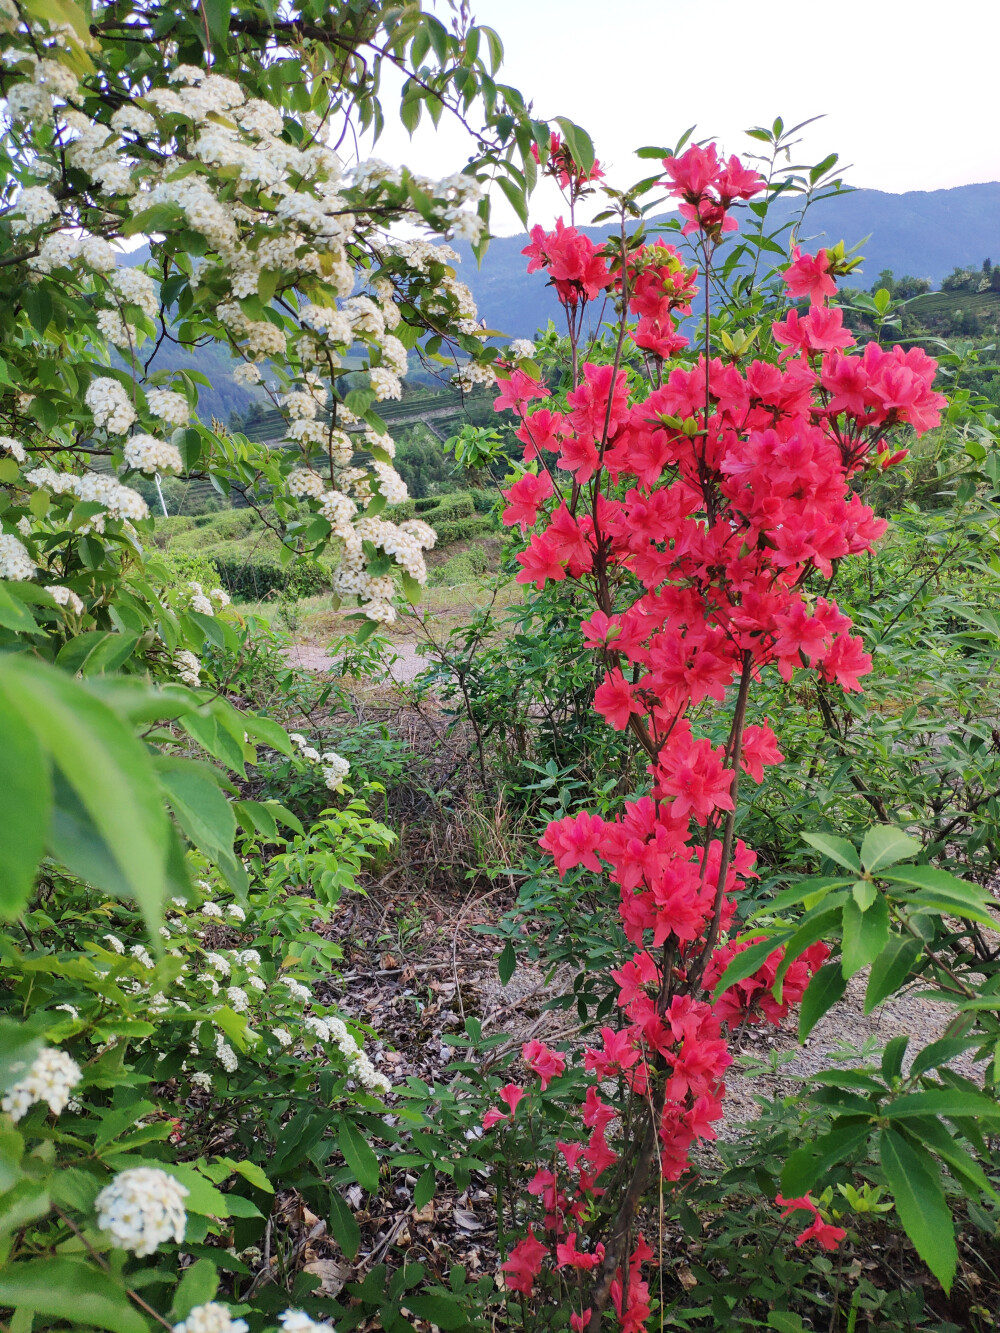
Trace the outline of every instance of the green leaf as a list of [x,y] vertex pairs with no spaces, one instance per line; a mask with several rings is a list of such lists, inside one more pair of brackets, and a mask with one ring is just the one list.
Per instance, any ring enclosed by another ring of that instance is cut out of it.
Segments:
[[954,1234],[954,1223],[944,1195],[938,1167],[929,1154],[914,1147],[899,1131],[889,1128],[881,1132],[879,1140],[881,1161],[888,1185],[894,1196],[897,1213],[906,1232],[921,1257],[949,1294],[957,1265],[957,1251]]
[[406,1306],[416,1317],[429,1322],[444,1330],[461,1329],[467,1325],[468,1319],[466,1311],[455,1296],[445,1293],[420,1292],[415,1294],[407,1294],[405,1301]]
[[228,39],[231,5],[230,0],[200,0],[208,32],[208,39],[206,40],[204,26],[200,23],[195,24],[204,45],[218,58],[225,52]]
[[900,1034],[893,1038],[887,1043],[881,1059],[881,1070],[883,1078],[887,1083],[901,1074],[904,1057],[909,1041],[909,1034]]
[[891,994],[895,992],[906,980],[922,949],[921,941],[900,933],[891,934],[887,943],[872,965],[867,988],[864,1009],[866,1015]]
[[285,755],[291,755],[294,749],[286,731],[271,719],[255,713],[246,712],[241,715],[244,728],[248,735],[262,741],[267,745]]
[[813,1029],[816,1024],[843,995],[846,991],[847,981],[839,962],[825,964],[811,979],[801,1001],[798,1031],[799,1041],[803,1042]]
[[361,1236],[360,1227],[352,1211],[346,1202],[334,1188],[330,1190],[330,1208],[331,1212],[330,1225],[331,1233],[348,1260],[352,1261],[358,1252]]
[[978,1163],[952,1136],[944,1125],[937,1119],[915,1117],[906,1121],[905,1131],[911,1136],[919,1139],[932,1149],[934,1153],[946,1163],[955,1179],[968,1188],[985,1193],[1000,1203],[1000,1195]]
[[0,692],[0,787],[4,794],[4,831],[0,841],[0,916],[10,919],[20,914],[30,895],[38,865],[44,853],[49,833],[52,802],[51,778],[45,754],[34,732],[6,695]]
[[885,947],[889,937],[889,916],[888,905],[884,897],[880,895],[866,911],[862,911],[852,896],[843,907],[843,944],[842,965],[844,976],[848,979],[875,960]]
[[508,984],[516,968],[517,958],[512,941],[508,940],[498,959],[498,970],[501,983],[504,987]]
[[86,816],[95,837],[105,845],[113,871],[106,886],[113,893],[126,892],[136,899],[151,930],[156,928],[165,891],[169,825],[147,751],[113,711],[79,683],[46,664],[12,655],[0,662],[0,692],[32,728]]
[[892,1119],[900,1119],[912,1116],[976,1117],[1000,1122],[1000,1104],[988,1096],[954,1089],[932,1089],[902,1096],[884,1108],[883,1114]]
[[852,895],[859,909],[864,912],[873,904],[878,896],[878,891],[871,880],[858,880],[852,887]]
[[87,1263],[68,1258],[49,1255],[45,1257],[7,1265],[0,1272],[0,1305],[15,1309],[24,1308],[65,1321],[72,1326],[81,1325],[105,1329],[113,1333],[150,1333],[148,1324],[114,1280]]
[[756,972],[771,954],[794,933],[789,930],[785,930],[752,944],[745,950],[735,955],[717,984],[713,993],[713,1000],[717,1000],[726,989]]
[[38,631],[39,627],[34,617],[22,601],[11,593],[7,585],[0,583],[0,625],[19,634],[32,634]]
[[995,905],[986,890],[980,886],[967,882],[933,866],[908,865],[896,868],[886,878],[890,883],[919,888],[938,895],[940,899],[983,912]]
[[838,864],[853,872],[860,872],[861,866],[857,851],[852,844],[845,839],[824,833],[802,833],[802,839]]
[[268,1193],[274,1194],[274,1187],[264,1171],[256,1164],[248,1160],[229,1162],[233,1172],[241,1176],[254,1187]]
[[236,816],[231,804],[221,790],[210,766],[199,761],[165,756],[159,756],[156,765],[167,799],[181,827],[189,838],[211,861],[219,866],[234,889],[243,892],[247,886],[246,874],[233,852],[233,844],[236,834]]
[[415,1209],[422,1209],[434,1196],[436,1184],[434,1166],[428,1166],[418,1179],[414,1188],[413,1200]]
[[50,1197],[42,1182],[29,1179],[22,1179],[11,1189],[0,1196],[0,1238],[25,1227],[38,1218],[46,1215],[50,1210]]
[[784,1311],[771,1311],[768,1316],[768,1327],[775,1330],[779,1333],[803,1333],[804,1327],[801,1316],[792,1312]]
[[215,1265],[208,1258],[201,1258],[185,1270],[174,1293],[173,1303],[170,1312],[170,1320],[178,1322],[185,1320],[193,1308],[213,1300],[218,1289],[219,1281],[219,1274]]
[[798,1149],[789,1155],[781,1174],[781,1190],[786,1197],[799,1196],[807,1192],[835,1165],[851,1154],[866,1141],[872,1127],[868,1120],[856,1120],[846,1124],[837,1121],[828,1133]]
[[861,847],[861,860],[868,872],[875,872],[906,858],[916,856],[923,849],[920,841],[906,834],[900,829],[885,825],[876,825],[867,831]]
[[370,1145],[351,1121],[346,1119],[342,1121],[339,1137],[340,1150],[354,1174],[356,1180],[369,1194],[377,1194],[379,1186],[379,1171],[377,1158]]
[[969,1038],[943,1038],[931,1043],[916,1054],[910,1069],[911,1076],[915,1077],[949,1062],[964,1051],[980,1044],[977,1037]]

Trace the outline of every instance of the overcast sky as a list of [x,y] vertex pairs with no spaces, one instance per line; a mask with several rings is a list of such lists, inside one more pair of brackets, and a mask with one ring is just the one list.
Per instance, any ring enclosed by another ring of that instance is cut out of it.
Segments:
[[[1000,4],[993,0],[875,0],[840,6],[816,0],[513,0],[471,0],[476,19],[497,29],[507,51],[501,77],[534,101],[538,116],[566,115],[589,131],[612,184],[624,186],[647,172],[632,151],[645,144],[671,144],[695,121],[698,137],[716,136],[729,152],[753,147],[742,131],[781,115],[788,125],[822,114],[825,118],[806,130],[799,161],[816,162],[832,150],[839,153],[851,184],[894,192],[935,189],[1000,179],[1000,107],[996,74],[1000,52]],[[388,161],[402,161],[428,174],[444,174],[462,164],[469,152],[460,132],[418,132],[412,143],[387,107],[391,121],[375,152]],[[550,222],[561,209],[559,194],[539,191],[532,203],[532,221]],[[511,210],[498,198],[493,231],[505,233],[521,230]],[[439,14],[446,20],[448,7],[439,0]]]

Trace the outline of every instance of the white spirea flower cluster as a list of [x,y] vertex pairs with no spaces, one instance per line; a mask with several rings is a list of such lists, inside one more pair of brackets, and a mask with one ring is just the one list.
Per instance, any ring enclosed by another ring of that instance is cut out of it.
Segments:
[[[26,234],[24,259],[36,273],[71,272],[94,307],[98,334],[132,360],[162,309],[158,277],[79,225],[83,210],[65,213],[54,192],[37,181],[58,179],[63,162],[92,182],[92,193],[125,223],[161,206],[165,232],[184,228],[204,238],[189,283],[212,293],[210,319],[245,360],[234,375],[244,385],[260,382],[262,364],[288,356],[294,375],[283,401],[291,438],[302,448],[302,462],[285,482],[288,496],[318,503],[346,548],[339,585],[359,597],[369,618],[386,624],[394,618],[392,579],[367,577],[362,543],[349,535],[359,521],[356,506],[380,491],[392,505],[406,499],[406,486],[388,461],[394,451],[388,435],[369,442],[383,454],[370,468],[353,467],[353,444],[342,428],[358,420],[339,402],[329,423],[330,376],[351,350],[369,352],[368,382],[377,402],[400,399],[409,362],[399,307],[419,288],[417,303],[466,335],[484,336],[470,290],[453,273],[460,256],[448,245],[392,238],[388,226],[411,211],[410,184],[434,203],[426,215],[431,229],[473,242],[481,235],[481,183],[467,170],[434,181],[370,159],[346,174],[322,119],[310,112],[295,112],[251,96],[235,81],[193,66],[174,67],[163,87],[143,84],[134,101],[117,106],[110,118],[87,115],[74,70],[45,52],[61,42],[52,26],[20,24],[24,41],[10,46],[6,57],[34,74],[8,88],[8,111],[33,165],[9,212],[14,235]],[[137,414],[118,384],[108,376],[92,383],[86,397],[97,428],[122,437],[134,426]],[[146,474],[182,471],[175,447],[142,432],[125,443],[126,462]],[[428,539],[400,527],[381,548],[420,581]],[[192,412],[184,393],[152,387],[145,392],[149,414],[170,426],[184,427]],[[146,517],[142,498],[124,488],[115,498],[106,479],[89,494],[117,518]],[[285,318],[270,301],[276,289],[304,294],[297,318]],[[359,272],[351,257],[359,239],[375,261],[363,291],[354,294]],[[493,372],[471,364],[463,373],[468,383],[490,381]],[[248,315],[241,302],[260,297],[257,311]],[[329,456],[313,468],[316,449]],[[100,514],[88,530],[104,531]]]
[[309,745],[305,737],[298,733],[290,733],[289,738],[296,747],[301,759],[323,766],[323,778],[328,789],[334,792],[341,792],[350,769],[349,761],[331,750],[322,754],[314,747]]
[[131,468],[149,474],[160,473],[178,473],[183,470],[183,462],[179,450],[171,443],[160,440],[150,434],[140,433],[132,436],[126,442],[123,453],[126,464]]
[[333,751],[322,754],[323,774],[324,782],[328,789],[335,793],[343,792],[344,787],[344,780],[349,773],[350,767],[349,761]]
[[182,649],[175,652],[173,659],[174,665],[180,680],[191,687],[199,686],[202,667],[200,659],[191,651]]
[[82,1079],[81,1070],[69,1055],[57,1048],[44,1047],[32,1062],[26,1075],[8,1090],[0,1101],[0,1108],[17,1123],[35,1103],[46,1102],[53,1114],[58,1115],[65,1109],[73,1089]]
[[186,426],[190,419],[190,408],[187,398],[181,393],[175,391],[160,389],[147,389],[146,396],[150,411],[156,416],[169,424],[176,426]]
[[295,1310],[288,1310],[279,1315],[279,1322],[281,1326],[282,1333],[334,1333],[333,1326],[328,1322],[318,1323],[304,1312]]
[[17,462],[22,463],[27,460],[27,453],[22,443],[10,436],[0,435],[0,448],[14,457]]
[[59,205],[57,200],[45,186],[33,186],[23,189],[14,205],[10,219],[10,226],[13,234],[18,235],[34,230],[48,222],[59,213]]
[[87,389],[84,400],[93,415],[96,428],[107,430],[109,434],[124,435],[136,419],[136,412],[123,385],[118,380],[107,377],[98,377],[93,380]]
[[306,1019],[306,1025],[320,1041],[335,1043],[349,1064],[349,1072],[368,1092],[389,1093],[392,1086],[388,1079],[377,1071],[368,1056],[360,1047],[341,1019],[334,1016],[325,1017],[311,1016]]
[[200,582],[191,581],[186,585],[191,597],[189,604],[192,610],[207,615],[214,615],[217,609],[221,610],[232,602],[228,592],[221,588],[212,589],[206,594]]
[[22,542],[11,534],[0,534],[0,579],[12,581],[26,581],[34,578],[36,571],[35,566]]
[[486,364],[475,361],[469,361],[452,376],[451,382],[464,392],[471,392],[478,386],[492,386],[496,380],[496,374],[492,367]]
[[508,355],[511,360],[526,359],[531,359],[534,357],[536,350],[534,343],[526,339],[515,339],[510,344],[508,350]]
[[78,615],[82,614],[85,608],[83,601],[73,590],[61,585],[50,585],[47,590],[53,597],[57,604]]
[[245,1320],[233,1317],[228,1307],[214,1301],[194,1307],[184,1321],[174,1325],[173,1333],[248,1333],[249,1326]]
[[133,1252],[139,1258],[153,1253],[163,1243],[172,1239],[178,1244],[183,1241],[186,1223],[184,1200],[189,1192],[186,1186],[160,1168],[138,1167],[119,1173],[98,1195],[96,1201],[97,1222],[99,1229],[107,1233],[115,1247]]
[[[138,520],[148,517],[148,505],[137,492],[123,485],[114,476],[88,472],[81,475],[55,470],[44,465],[29,472],[24,479],[31,485],[55,494],[72,494],[78,499],[102,504],[112,518]],[[104,532],[104,515],[98,514],[91,517],[80,531],[84,532],[90,529],[100,532]]]

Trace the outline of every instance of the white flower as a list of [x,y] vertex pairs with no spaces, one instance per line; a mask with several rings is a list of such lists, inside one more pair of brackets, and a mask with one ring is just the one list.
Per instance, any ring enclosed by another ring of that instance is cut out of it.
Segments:
[[372,367],[369,373],[369,378],[377,400],[398,399],[402,398],[402,383],[397,374],[391,369],[385,366]]
[[143,964],[146,968],[153,968],[155,964],[153,959],[145,947],[140,944],[135,944],[129,950],[130,954]]
[[315,472],[307,468],[298,468],[289,475],[286,482],[286,489],[288,494],[297,498],[311,497],[319,499],[323,497],[325,489],[323,479]]
[[508,354],[511,359],[530,359],[534,357],[536,349],[534,343],[527,339],[516,339],[510,343],[508,350]]
[[183,468],[182,456],[176,446],[148,434],[140,433],[128,438],[124,448],[124,460],[129,467],[148,473],[163,472],[181,472]]
[[219,953],[213,952],[208,952],[204,958],[208,966],[218,971],[223,975],[228,976],[231,969],[229,961]]
[[190,408],[187,398],[182,394],[171,390],[148,389],[146,395],[150,411],[156,416],[172,425],[183,426],[188,424],[190,417]]
[[26,461],[27,457],[27,453],[23,445],[17,440],[8,436],[0,436],[0,448],[9,453],[14,457],[17,462],[22,463]]
[[293,1310],[287,1310],[278,1316],[283,1333],[334,1333],[333,1326],[327,1322],[320,1324],[311,1319],[308,1315],[301,1311]]
[[153,1253],[160,1244],[172,1239],[178,1243],[183,1241],[186,1222],[184,1200],[189,1192],[186,1186],[160,1168],[138,1167],[121,1172],[96,1197],[97,1226],[108,1234],[117,1248],[130,1250],[139,1258]]
[[71,1090],[80,1082],[82,1075],[79,1067],[70,1056],[57,1048],[44,1047],[35,1057],[26,1076],[11,1087],[0,1101],[0,1109],[9,1114],[16,1123],[33,1104],[45,1101],[55,1115],[60,1114],[69,1101]]
[[300,748],[304,747],[306,744],[306,738],[300,733],[289,733],[288,736],[290,741],[296,746]]
[[92,412],[96,427],[105,429],[112,434],[124,434],[136,419],[136,413],[124,388],[117,380],[107,377],[99,377],[94,379],[88,387],[84,400],[86,405]]
[[243,362],[234,368],[232,375],[233,381],[242,386],[247,386],[259,383],[262,377],[259,367],[255,363]]
[[214,588],[209,591],[209,597],[214,601],[218,603],[220,610],[231,604],[231,600],[230,594],[225,590],[221,588]]
[[374,459],[372,469],[378,479],[379,488],[386,499],[389,505],[400,504],[408,498],[408,491],[405,483],[396,470],[389,464]]
[[122,955],[126,952],[121,940],[113,934],[105,934],[102,938],[108,943],[115,953]]
[[121,267],[114,270],[110,277],[110,283],[125,303],[137,306],[150,318],[155,318],[159,304],[155,283],[145,271],[137,267]]
[[245,1012],[249,1006],[249,998],[245,990],[237,986],[232,986],[227,988],[226,992],[227,998],[232,1008],[238,1013]]
[[48,189],[42,186],[32,186],[22,190],[13,208],[13,214],[10,221],[11,231],[16,235],[32,230],[49,221],[59,213],[59,203]]
[[283,1048],[286,1048],[292,1044],[292,1036],[285,1028],[273,1028],[272,1034]]
[[174,664],[178,669],[179,679],[188,685],[197,686],[200,680],[201,663],[198,657],[191,651],[181,649],[174,654]]
[[210,599],[202,594],[193,597],[190,604],[192,610],[198,613],[206,615],[214,615],[214,607]]
[[27,551],[19,539],[10,534],[0,534],[0,579],[15,581],[26,581],[35,577],[36,568]]
[[312,995],[309,989],[293,978],[289,977],[281,978],[282,983],[288,988],[289,993],[292,998],[306,1004],[310,1003],[312,999]]
[[333,792],[342,792],[344,785],[344,780],[350,769],[349,761],[332,751],[322,755],[324,784]]
[[83,602],[75,592],[68,588],[61,585],[50,585],[48,590],[58,605],[65,607],[78,616],[82,614],[85,608]]
[[184,1321],[174,1326],[173,1333],[248,1333],[249,1326],[245,1320],[233,1318],[228,1308],[220,1303],[213,1301],[193,1308]]
[[254,949],[244,949],[235,953],[234,958],[242,967],[259,967],[261,962],[260,953]]
[[229,904],[226,909],[227,915],[232,919],[240,923],[244,922],[246,918],[245,910],[240,906],[236,904]]
[[201,908],[201,912],[206,916],[221,919],[223,916],[223,911],[220,906],[213,902],[205,902]]
[[201,1071],[197,1071],[191,1074],[191,1082],[193,1086],[205,1091],[211,1091],[212,1087],[212,1082],[211,1077],[207,1072]]
[[225,1041],[223,1036],[220,1032],[216,1037],[216,1055],[225,1070],[231,1073],[236,1071],[238,1067],[238,1060],[233,1050]]
[[261,977],[252,974],[247,980],[246,984],[259,992],[264,992],[266,989],[266,984]]

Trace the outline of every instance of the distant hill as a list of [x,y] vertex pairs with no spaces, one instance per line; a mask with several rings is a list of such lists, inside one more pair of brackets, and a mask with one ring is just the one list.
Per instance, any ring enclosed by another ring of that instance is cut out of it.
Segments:
[[[1000,261],[1000,181],[938,190],[891,194],[875,190],[860,190],[816,204],[808,213],[802,241],[812,248],[843,239],[849,247],[869,236],[861,251],[866,257],[862,276],[850,279],[856,286],[869,287],[882,269],[929,279],[935,287],[956,266],[978,268],[985,256]],[[529,337],[552,318],[562,327],[558,302],[539,274],[528,276],[522,250],[529,240],[524,234],[493,240],[480,270],[467,245],[457,246],[463,257],[461,278],[469,285],[489,326],[512,336]],[[594,238],[608,234],[608,228],[583,228]]]

